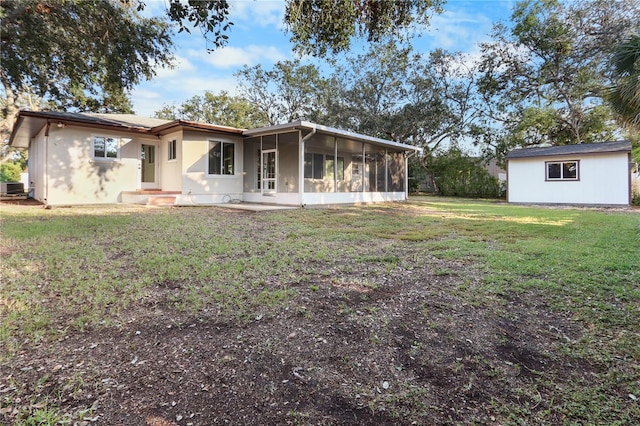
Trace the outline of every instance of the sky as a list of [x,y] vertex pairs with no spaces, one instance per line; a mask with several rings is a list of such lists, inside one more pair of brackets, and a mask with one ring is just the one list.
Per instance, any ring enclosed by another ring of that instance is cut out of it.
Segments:
[[[223,90],[233,95],[237,93],[237,80],[233,74],[245,65],[252,66],[261,65],[263,69],[270,69],[279,61],[296,59],[290,40],[291,35],[286,33],[283,21],[285,0],[230,0],[231,7],[229,17],[233,25],[228,33],[229,41],[227,45],[212,52],[207,52],[208,43],[197,29],[189,33],[176,34],[174,38],[175,50],[175,67],[171,69],[159,68],[155,77],[136,86],[131,95],[135,113],[142,116],[152,116],[165,105],[178,105],[196,95],[202,95],[206,91],[217,93]],[[433,16],[430,26],[411,43],[417,53],[426,53],[437,48],[474,55],[479,53],[479,43],[487,41],[494,23],[509,18],[514,1],[491,0],[450,0],[445,4],[443,14]],[[145,14],[158,16],[164,13],[165,0],[147,0]],[[301,58],[305,61],[311,61],[321,67],[325,66],[324,62],[311,58]],[[360,48],[366,49],[366,43],[360,43]],[[355,50],[359,55],[363,50]]]

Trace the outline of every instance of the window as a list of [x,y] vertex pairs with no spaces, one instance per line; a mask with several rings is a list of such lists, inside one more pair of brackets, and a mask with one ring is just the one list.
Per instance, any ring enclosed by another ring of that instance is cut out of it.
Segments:
[[176,160],[177,156],[177,152],[176,150],[177,146],[177,142],[175,139],[168,142],[168,159],[169,161]]
[[[306,153],[304,159],[304,178],[309,179],[327,179],[334,180],[334,155],[326,155],[314,153]],[[337,157],[338,163],[337,180],[344,180],[344,157]]]
[[579,180],[579,175],[578,171],[579,167],[579,161],[569,161],[565,162],[546,162],[546,180]]
[[93,157],[97,159],[118,159],[118,147],[119,143],[118,139],[110,137],[98,136],[93,136]]
[[234,143],[215,141],[209,141],[208,170],[208,174],[213,175],[234,175],[234,167],[235,145]]

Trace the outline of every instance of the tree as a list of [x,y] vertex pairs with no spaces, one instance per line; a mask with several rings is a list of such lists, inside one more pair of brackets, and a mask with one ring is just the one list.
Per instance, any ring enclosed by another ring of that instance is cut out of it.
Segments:
[[640,129],[640,35],[636,34],[617,45],[614,51],[613,61],[615,84],[608,96],[608,98],[613,108],[620,117],[622,122]]
[[438,13],[442,11],[443,0],[402,0],[398,1],[378,0],[288,0],[285,13],[285,23],[288,31],[292,33],[292,39],[297,53],[325,57],[328,53],[335,54],[348,50],[353,37],[364,37],[369,42],[378,42],[387,37],[394,39],[405,39],[414,25],[427,26],[432,13]]
[[[115,0],[95,2],[52,0],[48,1],[24,0],[8,0],[2,2],[0,29],[2,42],[0,77],[5,96],[1,140],[6,138],[11,130],[20,106],[25,104],[29,95],[39,99],[49,108],[87,110],[102,112],[130,112],[132,108],[126,93],[143,78],[151,78],[155,73],[155,65],[170,65],[171,31],[165,20],[140,17],[132,8],[123,7]],[[31,109],[38,109],[41,103],[31,103]]]
[[460,141],[474,136],[476,131],[474,122],[480,108],[474,89],[474,68],[463,55],[436,50],[427,55],[415,54],[410,47],[400,48],[393,43],[384,43],[372,46],[368,53],[348,59],[347,65],[338,69],[331,78],[332,95],[326,97],[330,102],[324,106],[325,113],[320,116],[320,121],[349,130],[422,147],[426,155],[446,142]]
[[[155,75],[157,67],[171,66],[172,31],[166,18],[144,18],[138,14],[147,5],[142,0],[105,0],[101,1],[65,0],[3,0],[0,6],[1,61],[0,78],[4,92],[0,141],[4,141],[10,133],[20,107],[27,105],[33,110],[41,108],[103,112],[133,112],[128,95],[129,90],[143,79],[150,79]],[[227,19],[229,5],[226,0],[190,1],[169,0],[165,17],[178,25],[179,31],[187,31],[194,25],[217,48],[227,41],[226,32],[231,24]],[[7,158],[9,151],[3,146],[3,160]],[[42,101],[36,103],[28,101],[31,96]]]
[[494,136],[485,140],[502,155],[513,147],[546,143],[557,145],[603,141],[613,138],[615,129],[611,112],[603,99],[611,74],[607,68],[607,59],[614,45],[630,31],[637,31],[640,20],[640,4],[633,0],[614,2],[599,0],[587,2],[561,3],[555,0],[527,0],[517,4],[513,12],[511,26],[501,23],[494,28],[493,41],[482,45],[481,77],[478,87],[486,102],[485,127],[498,126]]
[[271,70],[265,70],[259,65],[251,67],[245,66],[234,75],[239,79],[239,86],[241,95],[264,115],[270,125],[295,121],[309,118],[319,107],[319,101],[327,86],[327,81],[322,77],[318,68],[314,65],[301,65],[300,60],[277,62]]
[[207,90],[203,96],[195,96],[183,102],[179,108],[172,106],[165,105],[161,110],[155,112],[155,117],[170,120],[180,119],[224,125],[239,128],[252,128],[266,126],[268,123],[267,117],[256,107],[245,99],[237,96],[230,96],[227,92],[223,91],[217,95]]

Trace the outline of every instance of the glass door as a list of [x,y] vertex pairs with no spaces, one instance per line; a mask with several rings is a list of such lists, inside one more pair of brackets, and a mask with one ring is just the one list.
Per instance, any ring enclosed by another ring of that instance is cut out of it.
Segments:
[[263,194],[274,194],[277,190],[277,167],[276,150],[263,150],[262,155],[261,180],[260,184]]
[[156,144],[141,144],[140,160],[141,180],[141,189],[154,189],[158,188],[156,176],[157,175],[156,164]]

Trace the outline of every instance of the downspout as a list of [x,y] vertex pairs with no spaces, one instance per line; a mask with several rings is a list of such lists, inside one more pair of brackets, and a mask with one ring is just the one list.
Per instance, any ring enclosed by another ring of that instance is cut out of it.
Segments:
[[45,144],[45,160],[44,165],[45,163],[44,178],[44,194],[45,208],[50,208],[48,197],[49,177],[48,169],[49,159],[48,153],[49,141],[50,122],[51,121],[47,120],[47,124],[45,130],[44,136],[45,136],[44,140]]
[[337,178],[338,164],[337,166],[338,160],[338,148],[337,137],[334,136],[334,180],[333,184],[334,188],[334,193],[337,192],[337,181],[338,183]]
[[385,147],[384,153],[385,167],[385,193],[389,193],[388,181],[389,171],[389,164],[388,151]]
[[365,181],[366,165],[366,151],[365,144],[366,143],[362,142],[362,163],[361,184],[361,192],[363,193],[362,198],[364,200],[365,185],[366,179]]
[[303,131],[299,130],[299,139],[300,141],[299,146],[300,150],[299,159],[299,205],[303,207],[305,206],[304,201],[304,166],[305,146],[305,142],[317,133],[315,126],[310,133],[303,137],[300,137]]

